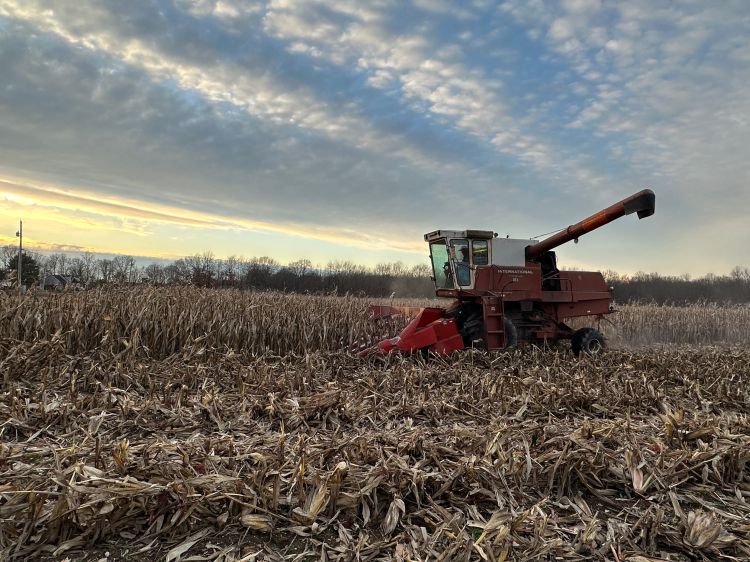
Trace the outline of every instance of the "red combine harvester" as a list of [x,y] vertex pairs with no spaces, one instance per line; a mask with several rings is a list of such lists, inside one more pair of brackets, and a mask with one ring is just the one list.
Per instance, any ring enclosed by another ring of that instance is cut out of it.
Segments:
[[430,246],[430,256],[437,296],[456,300],[450,308],[415,308],[372,305],[370,310],[373,320],[403,315],[414,317],[399,335],[360,351],[362,356],[395,352],[414,352],[446,354],[469,348],[500,350],[520,344],[542,344],[570,338],[573,352],[577,356],[581,353],[594,354],[602,350],[606,344],[604,336],[593,328],[572,329],[564,322],[569,318],[589,316],[600,319],[612,312],[612,295],[600,272],[558,271],[554,249],[625,215],[636,213],[640,219],[653,215],[655,210],[655,194],[649,189],[645,189],[541,241],[522,239],[497,238],[497,234],[490,231],[470,230],[461,231],[437,230],[423,236]]

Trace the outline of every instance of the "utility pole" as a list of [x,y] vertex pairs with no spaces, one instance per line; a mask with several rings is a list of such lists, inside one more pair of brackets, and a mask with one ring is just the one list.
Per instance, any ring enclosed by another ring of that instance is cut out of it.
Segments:
[[17,237],[19,237],[19,247],[18,260],[17,275],[19,296],[23,296],[22,273],[22,253],[23,249],[22,242],[23,238],[22,223],[22,219],[19,222],[19,229],[16,234]]

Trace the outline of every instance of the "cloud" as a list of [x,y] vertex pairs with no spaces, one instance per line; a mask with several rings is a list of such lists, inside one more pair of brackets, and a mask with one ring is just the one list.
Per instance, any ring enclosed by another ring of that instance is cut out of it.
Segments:
[[[64,209],[68,211],[89,213],[103,217],[111,217],[130,220],[145,225],[157,223],[208,230],[244,230],[276,233],[299,237],[316,239],[345,245],[377,249],[388,247],[405,252],[423,252],[422,244],[416,244],[392,238],[383,233],[372,234],[349,228],[329,228],[295,224],[284,224],[249,220],[239,217],[213,215],[160,205],[156,206],[135,200],[117,201],[104,199],[94,194],[71,193],[57,187],[41,187],[0,180],[0,198],[9,196],[22,205],[45,209]],[[72,220],[71,224],[86,226],[86,222]],[[104,229],[103,223],[91,225],[98,230]],[[35,211],[35,218],[40,218]]]
[[[748,95],[750,30],[742,1],[709,6],[700,3],[514,0],[453,4],[439,0],[410,3],[294,0],[245,1],[221,0],[109,3],[0,0],[0,176],[18,187],[0,205],[0,213],[8,217],[34,198],[35,211],[54,224],[121,232],[146,239],[166,232],[251,232],[318,241],[375,252],[378,247],[395,247],[408,253],[421,247],[421,233],[435,228],[471,226],[500,229],[519,236],[563,226],[649,183],[660,193],[659,219],[668,233],[686,219],[703,226],[691,233],[693,245],[703,235],[718,243],[717,232],[699,220],[705,211],[731,220],[740,215],[735,201],[748,196]],[[599,247],[589,261],[603,260],[609,268],[636,261]],[[683,268],[683,257],[668,267]],[[617,243],[603,231],[602,240]]]
[[[633,178],[639,177],[654,186],[665,204],[659,204],[659,211],[685,247],[698,248],[713,244],[720,252],[728,252],[721,259],[730,261],[728,246],[722,243],[716,229],[710,226],[719,215],[740,225],[735,204],[750,199],[750,162],[740,154],[750,139],[750,129],[742,116],[750,114],[750,99],[746,94],[746,85],[750,75],[750,66],[735,54],[750,48],[750,25],[743,2],[730,2],[722,6],[657,2],[606,3],[600,12],[580,10],[589,26],[593,21],[604,30],[594,42],[582,19],[574,26],[569,13],[548,24],[549,47],[558,52],[594,94],[588,96],[579,82],[578,104],[568,125],[584,134],[593,135],[607,147],[612,164]],[[737,262],[746,261],[750,256],[745,246],[736,246],[731,249]],[[746,238],[750,233],[746,225],[740,228]],[[577,42],[577,49],[565,48],[572,41]],[[684,231],[686,220],[691,221],[692,227]],[[683,263],[691,261],[686,251]]]
[[[87,252],[96,253],[99,251],[95,248],[76,245],[55,243],[38,240],[24,236],[24,250],[36,250],[46,252],[62,252],[66,253],[79,252]],[[0,246],[10,245],[14,246],[18,246],[18,238],[9,237],[0,235]]]
[[560,18],[555,20],[549,30],[549,36],[556,41],[560,41],[568,39],[574,36],[575,32],[575,27],[573,21],[568,18]]
[[[312,152],[329,151],[313,159],[333,161],[327,173],[335,175],[336,161],[358,149],[375,155],[355,155],[351,158],[373,162],[372,169],[408,166],[416,174],[427,172],[426,177],[442,172],[460,173],[463,163],[459,158],[446,169],[445,156],[460,146],[475,143],[467,139],[442,139],[440,134],[423,134],[427,129],[437,133],[437,125],[418,116],[410,108],[410,99],[400,103],[384,96],[362,97],[343,106],[326,91],[313,92],[308,84],[315,73],[274,46],[272,39],[255,41],[251,56],[239,51],[232,31],[210,25],[205,39],[199,31],[206,21],[193,21],[183,15],[176,16],[175,30],[170,34],[157,34],[150,22],[158,17],[143,3],[132,3],[130,18],[97,9],[88,10],[70,7],[50,13],[44,3],[7,4],[6,13],[28,24],[17,28],[17,39],[27,42],[20,52],[27,62],[15,82],[33,89],[50,71],[43,61],[51,57],[66,69],[55,77],[60,98],[75,90],[77,99],[69,104],[82,111],[90,105],[89,117],[100,111],[102,123],[114,111],[115,126],[126,125],[123,133],[146,138],[155,150],[173,139],[182,152],[188,147],[197,152],[206,148],[200,141],[204,138],[251,147],[251,160],[261,160],[270,149],[283,145],[300,152],[314,144]],[[45,48],[34,41],[28,25],[50,32],[65,41],[65,47]],[[225,169],[241,168],[246,154],[239,155],[234,147],[215,147],[220,159],[235,158]],[[373,105],[372,111],[388,111],[389,118],[373,123],[367,114],[371,109],[364,104]],[[285,137],[271,147],[260,146],[262,136]],[[87,89],[73,90],[81,82],[89,84],[94,95],[88,100],[82,94]],[[272,60],[286,69],[279,73],[272,71]],[[302,166],[308,157],[293,158],[294,166]],[[251,129],[256,138],[248,139],[242,129]],[[188,38],[187,44],[178,44],[175,36]],[[397,186],[385,184],[380,188],[393,192]],[[188,139],[188,132],[205,133]],[[147,130],[132,130],[141,123]],[[112,139],[113,144],[122,144],[122,139]],[[383,174],[373,172],[379,182]],[[269,161],[279,160],[278,152]],[[255,51],[268,54],[260,58]],[[126,103],[118,112],[117,104]]]
[[122,216],[153,222],[163,222],[189,226],[208,228],[218,226],[220,222],[200,218],[196,215],[179,209],[160,208],[164,210],[154,210],[152,205],[147,206],[136,202],[121,203],[98,198],[94,195],[84,195],[73,193],[67,193],[59,189],[34,187],[28,184],[21,185],[0,179],[0,196],[9,197],[19,203],[29,205],[40,204],[57,208],[72,210],[83,210],[90,211],[105,215]]
[[563,0],[562,4],[565,11],[574,14],[590,14],[597,11],[601,8],[601,0]]
[[[444,42],[437,46],[423,25],[418,34],[393,33],[387,13],[372,7],[362,11],[352,10],[346,2],[340,10],[311,0],[272,6],[263,19],[266,30],[279,38],[293,42],[294,49],[310,53],[339,65],[355,61],[358,67],[370,73],[366,83],[373,87],[400,91],[402,96],[418,111],[443,118],[455,127],[492,144],[495,150],[545,172],[555,169],[574,177],[566,159],[557,157],[561,149],[528,131],[524,131],[512,117],[503,80],[494,73],[464,64],[465,54],[458,44],[445,42],[472,36],[458,33],[450,37],[438,36]],[[431,12],[469,19],[481,17],[479,13],[472,14],[440,2],[424,2],[416,5]]]

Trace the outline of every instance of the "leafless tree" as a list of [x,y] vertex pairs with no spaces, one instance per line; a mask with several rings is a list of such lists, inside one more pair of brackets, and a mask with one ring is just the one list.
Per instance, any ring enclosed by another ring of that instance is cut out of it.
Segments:
[[88,284],[94,279],[95,273],[95,255],[89,252],[85,252],[80,255],[81,267],[81,274],[80,279],[84,284]]
[[131,283],[139,281],[139,272],[136,266],[135,260],[132,256],[120,255],[112,259],[112,280],[117,283]]
[[67,268],[64,273],[76,278],[85,285],[89,283],[92,280],[94,272],[94,256],[90,253],[83,253],[78,257],[72,258],[68,263]]
[[58,253],[53,255],[55,259],[55,269],[54,274],[66,274],[69,258],[66,253]]
[[289,263],[288,268],[292,274],[300,278],[302,278],[312,271],[313,267],[312,262],[308,259],[302,259]]
[[186,260],[184,259],[178,259],[171,264],[165,267],[166,282],[170,284],[185,284],[191,282],[191,270]]
[[164,267],[157,263],[152,263],[144,268],[144,273],[149,280],[153,283],[158,285],[163,284],[167,282],[167,273]]
[[5,270],[9,267],[9,263],[14,259],[17,259],[18,255],[18,247],[14,245],[4,245],[0,250],[0,254],[2,261],[2,266]]
[[219,272],[219,285],[225,287],[233,287],[238,285],[241,272],[241,264],[244,258],[233,255],[223,260],[218,260]]
[[744,267],[738,265],[733,268],[730,273],[730,277],[734,279],[739,281],[750,282],[750,268]]
[[113,260],[109,259],[102,258],[97,260],[95,264],[95,268],[99,277],[104,283],[108,283],[112,281],[113,273]]
[[246,262],[243,273],[243,278],[247,286],[258,288],[271,288],[271,279],[276,270],[279,268],[279,263],[274,259],[267,256],[260,256],[262,257],[253,258],[248,262]]
[[216,276],[216,261],[212,252],[205,252],[202,254],[198,254],[183,259],[190,271],[190,281],[193,285],[203,287],[213,287]]

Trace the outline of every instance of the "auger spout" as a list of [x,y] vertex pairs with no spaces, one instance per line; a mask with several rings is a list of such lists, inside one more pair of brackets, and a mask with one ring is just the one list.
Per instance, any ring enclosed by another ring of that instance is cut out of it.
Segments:
[[639,219],[653,215],[655,211],[655,193],[649,189],[645,189],[610,206],[550,237],[535,244],[526,247],[526,258],[531,260],[546,252],[603,226],[621,217],[636,212]]

